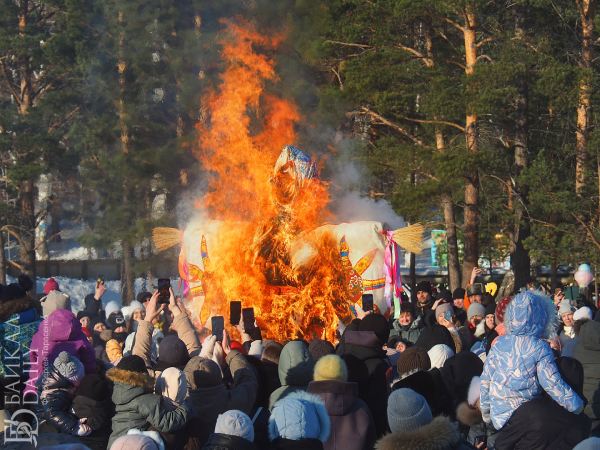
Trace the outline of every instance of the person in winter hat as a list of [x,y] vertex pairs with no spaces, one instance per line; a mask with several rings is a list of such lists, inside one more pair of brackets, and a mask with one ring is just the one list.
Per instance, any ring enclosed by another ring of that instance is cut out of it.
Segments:
[[387,427],[385,418],[386,400],[389,389],[389,376],[391,372],[391,367],[386,352],[383,347],[389,338],[389,326],[387,320],[379,314],[370,314],[358,321],[356,330],[346,330],[338,347],[337,352],[344,360],[348,368],[348,380],[359,383],[359,397],[369,406],[376,424],[377,436],[382,435]]
[[[188,393],[188,385],[184,374],[180,369],[173,367],[168,367],[157,377],[154,390],[156,394],[161,396],[161,404],[167,410],[172,411],[184,403]],[[172,449],[176,449],[183,448],[188,438],[186,429],[175,432],[161,432],[160,434],[167,448]]]
[[131,429],[125,436],[121,436],[114,442],[110,448],[110,450],[165,450],[165,446],[159,434],[153,431],[143,431],[136,429]]
[[[581,397],[569,386],[564,381],[558,371],[551,348],[546,340],[555,335],[556,325],[556,311],[551,299],[537,292],[527,291],[517,294],[507,307],[505,318],[506,335],[500,336],[492,347],[486,361],[481,378],[481,409],[484,422],[493,424],[495,430],[500,430],[519,406],[526,402],[538,397],[545,391],[559,404],[568,411],[578,413],[583,409],[584,403]],[[514,370],[515,366],[521,370]]]
[[[456,352],[456,344],[449,330],[444,326],[440,325],[436,322],[430,326],[426,326],[421,332],[415,346],[419,347],[426,351],[430,350],[435,344],[445,344],[447,345]],[[432,311],[432,316],[436,316],[435,315]]]
[[248,415],[241,411],[237,410],[230,410],[218,415],[216,423],[214,433],[211,434],[208,440],[201,450],[252,450],[256,448],[253,444],[254,438],[254,430],[252,421]]
[[563,299],[559,305],[558,313],[562,323],[559,329],[559,336],[561,352],[561,356],[572,356],[574,351],[576,335],[574,324],[574,313],[576,309],[572,306],[569,300]]
[[167,408],[162,402],[160,396],[153,393],[154,381],[149,375],[143,359],[135,355],[123,357],[116,367],[109,369],[106,373],[106,377],[114,383],[112,400],[116,408],[116,413],[112,420],[112,433],[109,439],[109,447],[120,437],[126,434],[128,429],[137,428],[145,429],[149,425],[161,432],[173,432],[184,428],[188,419],[189,410],[186,404],[181,405],[172,410]]
[[38,406],[41,416],[54,428],[59,432],[81,436],[85,436],[91,432],[91,428],[82,421],[71,412],[71,405],[74,392],[84,377],[84,368],[82,363],[75,357],[63,350],[56,357],[39,381],[39,402]]
[[374,420],[366,403],[358,397],[358,384],[346,381],[348,376],[345,362],[338,355],[328,355],[323,357],[316,363],[314,371],[314,380],[309,385],[307,391],[320,397],[324,403],[331,422],[331,431],[329,439],[323,445],[325,450],[355,450],[372,449],[376,436]]
[[44,318],[48,317],[55,311],[61,309],[71,311],[71,304],[70,297],[66,294],[57,290],[53,290],[39,300],[42,306],[43,316]]
[[415,315],[421,318],[423,324],[428,325],[435,321],[432,308],[434,301],[432,295],[432,287],[430,281],[422,281],[417,284],[416,289],[417,302],[415,306]]
[[458,322],[462,325],[465,325],[467,318],[466,311],[464,305],[464,301],[466,293],[465,289],[461,288],[456,288],[452,294],[452,300],[456,317]]
[[96,369],[96,363],[95,352],[84,333],[82,332],[80,323],[70,310],[58,309],[43,320],[31,341],[30,350],[30,377],[25,390],[26,395],[35,391],[35,386],[38,379],[43,373],[44,367],[62,351],[66,351],[83,363],[86,373],[94,373]]
[[451,348],[444,344],[438,344],[430,349],[427,353],[431,362],[431,367],[439,369],[443,367],[445,363],[450,357],[454,356],[454,352]]
[[276,401],[295,391],[301,390],[305,390],[312,378],[314,363],[311,357],[305,342],[301,341],[290,341],[282,349],[279,360],[278,371],[281,387],[272,392],[270,399],[270,408],[272,408]]
[[454,343],[452,347],[448,346],[454,351],[459,352],[463,349],[469,348],[472,340],[472,336],[466,327],[462,326],[457,326],[457,320],[454,313],[454,309],[451,303],[439,303],[435,309],[435,318],[438,325],[445,327],[448,331]]
[[463,442],[457,426],[446,417],[440,416],[434,419],[431,410],[424,397],[410,389],[399,389],[392,392],[388,400],[387,416],[391,433],[380,439],[375,446],[376,450],[410,450],[414,449],[431,450],[439,450],[466,449],[471,448]]
[[428,371],[431,367],[431,361],[428,352],[419,347],[414,346],[407,349],[402,353],[397,362],[397,367],[399,379],[405,378],[419,371]]
[[137,329],[138,323],[145,318],[145,306],[140,302],[134,299],[127,307],[126,314],[124,310],[123,312],[125,320],[128,324],[129,331],[135,332]]
[[[525,403],[518,408],[496,436],[494,445],[496,450],[522,450],[529,449],[570,450],[578,443],[590,435],[591,421],[585,414],[573,414],[564,409],[544,393],[540,397]],[[561,377],[581,396],[584,376],[582,364],[574,359],[567,357],[560,357],[557,362]]]
[[[250,415],[255,402],[258,385],[258,381],[249,359],[238,351],[230,349],[228,342],[228,336],[225,332],[222,343],[217,342],[215,336],[210,336],[204,340],[201,355],[192,357],[184,369],[189,391],[189,401],[193,408],[191,417],[187,428],[188,438],[186,449],[191,450],[200,449],[214,430],[218,415],[232,409],[239,410]],[[223,352],[225,356],[225,363],[234,381],[228,385],[225,384],[220,367],[212,358],[217,352]]]
[[91,428],[91,434],[80,438],[81,442],[93,450],[104,450],[107,448],[109,437],[111,433],[111,420],[114,413],[114,405],[111,400],[112,390],[112,385],[103,375],[97,374],[89,374],[84,376],[75,392],[75,396],[72,403],[72,412],[80,419],[85,419],[85,424]]
[[298,449],[315,450],[323,450],[323,444],[330,436],[330,420],[322,400],[318,397],[302,391],[296,391],[277,401],[272,410],[269,422],[269,437],[272,450]]

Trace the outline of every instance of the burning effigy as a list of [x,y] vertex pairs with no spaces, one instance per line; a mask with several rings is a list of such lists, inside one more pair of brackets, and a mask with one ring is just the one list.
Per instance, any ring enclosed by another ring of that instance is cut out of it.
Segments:
[[227,32],[222,41],[222,57],[226,66],[217,88],[201,100],[209,118],[197,125],[199,138],[197,157],[208,175],[206,192],[195,202],[199,214],[182,230],[159,228],[154,231],[154,245],[159,251],[180,244],[178,268],[186,296],[200,323],[205,323],[212,315],[227,315],[230,300],[241,300],[245,307],[254,306],[257,321],[265,336],[282,341],[288,339],[321,337],[333,340],[339,324],[352,320],[352,307],[365,292],[373,293],[374,302],[384,313],[402,290],[399,267],[400,246],[415,253],[420,250],[422,227],[418,225],[390,231],[381,221],[331,224],[335,217],[326,209],[329,202],[328,184],[319,178],[317,161],[306,152],[292,145],[296,141],[295,126],[301,118],[293,102],[266,92],[266,84],[277,80],[274,60],[266,55],[282,42],[282,36],[262,36],[249,24],[223,20]]

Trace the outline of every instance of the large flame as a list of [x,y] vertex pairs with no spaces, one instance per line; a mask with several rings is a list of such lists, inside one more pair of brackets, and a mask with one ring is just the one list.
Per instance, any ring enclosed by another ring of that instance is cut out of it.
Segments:
[[329,200],[326,184],[316,179],[305,180],[300,189],[284,170],[277,174],[272,173],[275,163],[283,147],[296,141],[295,125],[302,119],[293,102],[265,92],[266,82],[277,83],[274,60],[270,56],[282,41],[283,36],[260,35],[252,25],[239,21],[223,21],[227,32],[221,42],[225,69],[217,89],[206,96],[201,102],[209,111],[207,123],[197,124],[200,138],[198,156],[203,166],[209,172],[208,191],[197,203],[203,214],[222,223],[218,232],[218,245],[208,249],[211,264],[205,270],[203,285],[205,295],[201,320],[217,313],[227,316],[229,299],[242,299],[244,306],[254,306],[259,324],[266,336],[280,340],[301,337],[321,337],[334,338],[338,317],[347,317],[347,282],[339,252],[339,244],[332,235],[320,236],[318,242],[310,243],[319,253],[306,267],[292,268],[289,250],[302,232],[312,230],[329,218],[326,206]]

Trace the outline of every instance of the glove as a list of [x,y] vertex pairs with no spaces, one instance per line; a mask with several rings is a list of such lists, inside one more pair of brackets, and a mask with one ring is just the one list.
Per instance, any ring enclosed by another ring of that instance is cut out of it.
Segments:
[[78,435],[76,436],[85,436],[89,435],[92,431],[91,427],[88,425],[84,423],[80,423],[79,427],[76,434]]
[[206,338],[202,344],[202,347],[200,352],[200,356],[204,358],[211,359],[212,359],[214,351],[216,340],[216,336],[212,335],[211,335]]

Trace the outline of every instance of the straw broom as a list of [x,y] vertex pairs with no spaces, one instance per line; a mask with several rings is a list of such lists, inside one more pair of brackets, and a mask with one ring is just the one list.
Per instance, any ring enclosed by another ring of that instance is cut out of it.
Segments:
[[183,238],[182,233],[179,229],[175,228],[165,227],[157,227],[152,230],[152,239],[155,247],[158,252],[161,252],[169,249],[182,243]]
[[416,223],[393,231],[392,240],[398,245],[409,252],[417,254],[421,252],[423,248],[423,235],[425,227],[421,223]]

